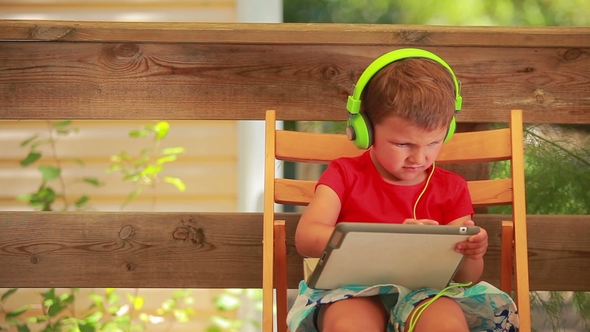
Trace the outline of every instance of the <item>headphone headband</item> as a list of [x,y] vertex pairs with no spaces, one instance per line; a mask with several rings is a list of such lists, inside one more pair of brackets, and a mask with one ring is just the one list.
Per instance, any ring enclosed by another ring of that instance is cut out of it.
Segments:
[[435,61],[445,67],[451,74],[455,87],[455,111],[458,112],[462,109],[462,97],[460,94],[460,82],[456,77],[450,66],[442,59],[436,55],[428,51],[414,48],[405,48],[389,52],[381,56],[372,62],[365,70],[357,82],[354,89],[353,94],[348,97],[347,106],[348,112],[352,115],[359,114],[361,101],[360,98],[363,90],[373,76],[384,67],[393,62],[396,61],[407,58],[426,58]]

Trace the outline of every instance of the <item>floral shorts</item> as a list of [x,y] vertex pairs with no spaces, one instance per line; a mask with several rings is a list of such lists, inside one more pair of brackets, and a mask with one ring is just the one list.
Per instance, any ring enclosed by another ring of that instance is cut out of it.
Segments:
[[[305,282],[301,281],[299,285],[299,294],[287,317],[287,322],[291,332],[318,332],[315,320],[320,306],[348,298],[357,297],[380,296],[390,315],[386,332],[403,332],[405,324],[412,310],[423,300],[436,296],[440,291],[433,289],[422,289],[412,292],[406,288],[394,285],[378,285],[369,287],[349,286],[331,290],[320,290],[310,289]],[[485,282],[481,282],[468,288],[457,286],[443,296],[455,299],[464,311],[470,331],[518,332],[519,320],[515,304],[508,294]]]

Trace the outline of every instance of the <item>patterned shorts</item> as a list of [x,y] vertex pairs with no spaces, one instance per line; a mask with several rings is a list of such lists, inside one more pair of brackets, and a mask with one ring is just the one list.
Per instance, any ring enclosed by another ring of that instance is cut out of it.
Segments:
[[[437,295],[441,291],[433,289],[423,289],[412,292],[406,288],[394,285],[378,285],[369,287],[349,286],[327,291],[311,289],[302,280],[299,285],[299,294],[287,317],[287,322],[292,332],[317,332],[315,318],[321,306],[341,300],[354,297],[380,296],[390,314],[390,318],[387,328],[387,332],[402,332],[408,317],[413,309],[422,301]],[[457,286],[443,296],[455,299],[464,311],[470,331],[518,332],[519,323],[517,311],[515,304],[508,294],[485,282],[481,282],[468,288]]]

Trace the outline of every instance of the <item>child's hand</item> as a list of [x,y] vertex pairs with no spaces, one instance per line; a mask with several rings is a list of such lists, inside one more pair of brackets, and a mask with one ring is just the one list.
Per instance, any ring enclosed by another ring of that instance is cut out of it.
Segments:
[[[479,233],[474,235],[470,236],[467,241],[461,242],[456,245],[455,250],[456,251],[466,256],[466,257],[474,260],[483,258],[488,246],[488,238],[487,231],[480,227]],[[474,222],[470,220],[462,224],[465,226],[473,226]]]
[[428,219],[406,219],[403,223],[403,224],[407,224],[426,225],[437,225],[439,224],[437,221]]

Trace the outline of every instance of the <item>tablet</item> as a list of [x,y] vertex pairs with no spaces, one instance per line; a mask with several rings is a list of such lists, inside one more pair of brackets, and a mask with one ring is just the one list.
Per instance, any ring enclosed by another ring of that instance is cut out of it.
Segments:
[[464,256],[454,251],[456,244],[479,232],[479,226],[457,226],[390,224],[358,222],[342,222],[336,226],[322,256],[306,281],[310,288],[319,289],[332,289],[350,285],[369,286],[384,284],[394,284],[414,290],[425,288],[443,289],[451,282]]

